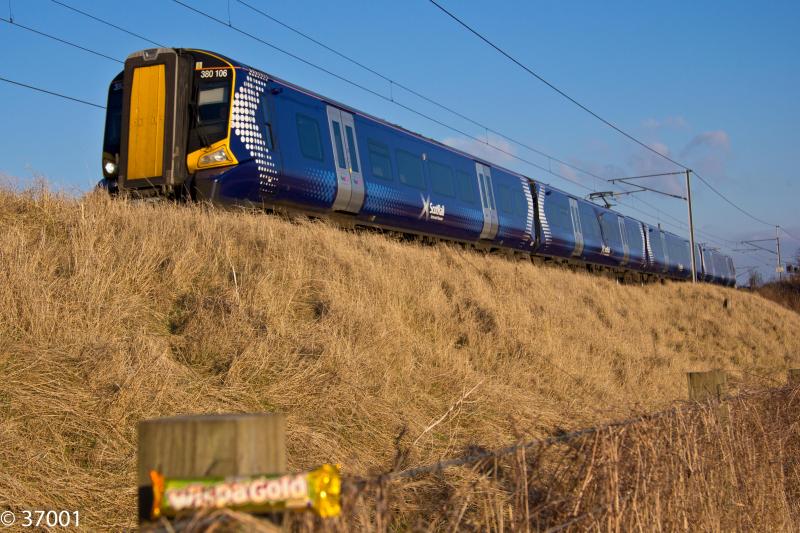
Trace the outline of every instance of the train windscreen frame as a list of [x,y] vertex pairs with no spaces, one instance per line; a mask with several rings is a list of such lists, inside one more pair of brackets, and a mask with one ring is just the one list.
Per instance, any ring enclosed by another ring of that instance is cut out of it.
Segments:
[[[187,153],[191,153],[227,138],[229,130],[230,113],[234,75],[233,70],[229,65],[214,57],[195,52],[195,66],[192,97],[190,106],[191,110],[190,125]],[[202,65],[199,69],[196,65]]]

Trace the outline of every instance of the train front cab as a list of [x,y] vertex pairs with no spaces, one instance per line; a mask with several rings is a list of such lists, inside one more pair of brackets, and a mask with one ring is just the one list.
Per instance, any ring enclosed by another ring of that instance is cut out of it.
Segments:
[[139,195],[180,195],[192,177],[199,171],[231,166],[238,163],[231,146],[230,119],[236,71],[232,64],[223,58],[205,52],[158,48],[134,52],[126,60],[123,72],[112,81],[109,91],[103,154],[103,176],[107,186]]

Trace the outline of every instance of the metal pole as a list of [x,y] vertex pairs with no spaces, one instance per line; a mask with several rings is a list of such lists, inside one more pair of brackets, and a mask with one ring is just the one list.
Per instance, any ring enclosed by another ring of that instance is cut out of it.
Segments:
[[691,262],[692,282],[697,283],[696,261],[695,252],[696,254],[695,244],[695,240],[693,220],[692,200],[690,184],[690,176],[691,170],[687,169],[685,173],[686,177],[687,202],[688,206],[688,218],[690,234]]
[[777,270],[779,275],[779,280],[782,280],[782,268],[781,255],[779,235],[779,226],[776,226],[776,240],[777,252],[778,266]]

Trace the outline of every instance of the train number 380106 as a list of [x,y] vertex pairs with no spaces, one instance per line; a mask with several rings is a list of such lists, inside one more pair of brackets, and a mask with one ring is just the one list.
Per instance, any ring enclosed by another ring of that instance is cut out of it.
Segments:
[[219,78],[223,78],[227,77],[228,73],[227,69],[210,69],[201,71],[200,76],[202,78],[212,78],[216,77]]

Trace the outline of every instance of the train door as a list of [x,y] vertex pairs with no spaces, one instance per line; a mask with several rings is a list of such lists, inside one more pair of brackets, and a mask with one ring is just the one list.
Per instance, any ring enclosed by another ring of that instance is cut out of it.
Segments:
[[498,215],[492,187],[491,168],[480,163],[476,162],[476,169],[484,217],[483,228],[479,238],[493,240],[497,234],[499,227]]
[[570,212],[573,228],[575,243],[575,247],[573,251],[573,256],[579,256],[582,254],[584,246],[584,241],[582,232],[580,216],[578,204],[576,199],[569,197],[570,208]]
[[334,162],[337,174],[337,188],[336,195],[333,205],[333,210],[355,213],[360,212],[364,199],[364,184],[355,132],[355,126],[352,114],[328,105],[327,112],[330,134],[334,155]]
[[625,225],[625,221],[623,217],[618,215],[617,218],[621,239],[623,250],[623,259],[620,264],[625,266],[628,262],[630,257],[630,248],[628,242],[628,238],[626,229]]
[[118,182],[121,189],[168,187],[173,188],[182,185],[188,176],[186,161],[186,135],[189,117],[184,111],[188,108],[192,72],[189,58],[171,49],[159,48],[134,53],[126,59],[124,70],[120,136],[120,154]]

